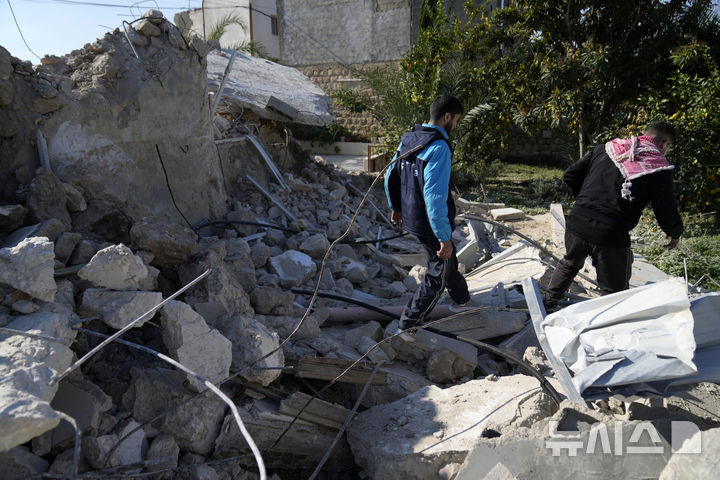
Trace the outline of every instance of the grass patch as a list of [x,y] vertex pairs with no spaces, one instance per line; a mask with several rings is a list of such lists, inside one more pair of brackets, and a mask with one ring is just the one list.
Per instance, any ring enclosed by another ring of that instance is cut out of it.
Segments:
[[497,162],[493,165],[495,173],[483,184],[463,193],[471,200],[504,203],[508,206],[522,209],[529,214],[544,213],[549,207],[550,203],[562,203],[565,210],[572,205],[572,199],[566,187],[561,180],[563,169],[555,167],[531,165],[518,163],[505,163],[501,164]]
[[685,265],[687,263],[688,279],[693,285],[706,275],[698,285],[710,290],[716,290],[720,289],[712,280],[720,282],[720,227],[714,217],[701,215],[684,216],[683,219],[686,229],[676,250],[668,251],[662,246],[668,241],[662,231],[658,226],[651,211],[647,208],[638,225],[630,234],[634,237],[639,237],[644,240],[644,244],[634,246],[635,251],[645,256],[647,260],[669,275],[685,277]]

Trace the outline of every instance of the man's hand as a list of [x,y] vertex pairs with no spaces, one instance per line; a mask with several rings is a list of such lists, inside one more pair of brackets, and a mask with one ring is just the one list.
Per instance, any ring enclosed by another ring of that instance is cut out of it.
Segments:
[[662,246],[668,250],[672,250],[677,247],[677,246],[679,242],[679,237],[677,238],[671,238],[670,237],[666,235],[666,238],[670,238],[670,241],[666,244]]
[[392,211],[391,216],[391,222],[398,228],[402,226],[402,213],[400,212]]
[[452,253],[452,240],[440,242],[440,249],[436,253],[439,258],[443,260],[449,259]]

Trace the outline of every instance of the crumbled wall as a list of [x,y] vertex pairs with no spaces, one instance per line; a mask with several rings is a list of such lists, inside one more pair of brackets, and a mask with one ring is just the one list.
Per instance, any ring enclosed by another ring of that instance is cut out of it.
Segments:
[[189,46],[174,26],[162,19],[157,25],[143,19],[130,34],[138,59],[123,32],[118,29],[99,40],[62,58],[47,58],[37,67],[11,60],[13,71],[9,74],[14,98],[8,108],[14,116],[26,116],[11,135],[4,133],[3,152],[0,162],[0,172],[15,182],[3,190],[3,196],[9,200],[23,187],[39,165],[34,143],[36,127],[41,130],[47,142],[51,169],[61,180],[74,186],[86,196],[89,208],[83,213],[86,223],[93,224],[100,212],[113,211],[134,221],[149,215],[164,215],[180,219],[171,197],[170,188],[179,209],[192,223],[226,212],[226,197],[218,158],[213,142],[213,132],[207,97],[205,57],[209,48],[202,42],[194,38]]

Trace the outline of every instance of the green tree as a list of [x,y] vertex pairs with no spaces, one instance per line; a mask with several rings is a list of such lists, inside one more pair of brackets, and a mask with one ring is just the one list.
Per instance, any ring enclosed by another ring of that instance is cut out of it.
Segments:
[[[239,27],[243,32],[247,33],[247,27],[239,16],[229,14],[220,18],[217,23],[213,25],[208,34],[206,40],[220,40],[230,26],[234,25]],[[255,56],[263,58],[267,56],[265,48],[259,42],[244,40],[228,47],[231,49],[236,50]]]
[[576,137],[581,155],[589,143],[596,142],[607,124],[621,111],[633,107],[632,101],[646,90],[662,86],[675,69],[668,53],[694,38],[701,38],[713,45],[720,44],[720,34],[710,0],[676,1],[635,0],[631,2],[618,0],[599,1],[593,0],[518,0],[492,18],[490,32],[483,40],[483,79],[497,83],[499,95],[511,110],[514,123],[530,133],[548,127],[558,129]]
[[677,130],[678,136],[668,156],[670,161],[676,166],[675,179],[681,205],[686,210],[720,212],[720,162],[717,156],[720,145],[720,67],[717,60],[712,56],[712,46],[696,41],[692,41],[686,45],[675,49],[669,57],[676,69],[662,86],[645,92],[633,103],[638,106],[629,113],[620,111],[609,129],[614,129],[625,135],[638,134],[650,120],[665,119],[673,123]]

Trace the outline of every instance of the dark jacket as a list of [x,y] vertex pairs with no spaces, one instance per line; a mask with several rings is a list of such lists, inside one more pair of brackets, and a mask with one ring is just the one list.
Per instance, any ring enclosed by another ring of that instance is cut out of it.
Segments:
[[575,205],[571,212],[567,221],[567,229],[588,241],[606,247],[629,247],[630,243],[629,233],[637,224],[646,205],[651,204],[659,226],[669,237],[678,238],[682,233],[684,228],[673,195],[672,170],[658,171],[632,180],[632,189],[633,200],[625,200],[621,196],[622,175],[617,167],[606,153],[604,145],[599,145],[582,158],[570,166],[563,174],[563,181],[567,184],[575,198]]
[[[422,145],[426,147],[396,163],[387,173],[385,185],[389,203],[392,209],[402,213],[403,225],[407,231],[421,237],[435,236],[440,241],[449,240],[451,233],[455,226],[456,209],[450,193],[450,172],[451,152],[449,144],[443,129],[424,124],[414,126],[411,131],[402,136],[396,156],[402,155],[416,147]],[[426,174],[435,176],[434,183],[426,182]],[[442,185],[437,184],[437,178],[442,178]]]

